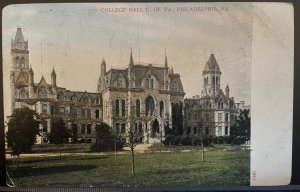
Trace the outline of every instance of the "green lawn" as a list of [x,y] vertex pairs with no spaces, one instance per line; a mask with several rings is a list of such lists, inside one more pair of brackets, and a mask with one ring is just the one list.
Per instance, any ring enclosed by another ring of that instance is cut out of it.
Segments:
[[57,157],[29,158],[23,159],[19,168],[15,168],[11,164],[8,168],[10,175],[16,186],[21,187],[88,187],[92,186],[97,187],[176,187],[219,186],[232,186],[249,185],[250,153],[239,151],[232,152],[226,151],[209,151],[205,153],[206,158],[205,162],[201,162],[201,151],[196,152],[183,152],[161,153],[139,153],[135,155],[136,167],[136,177],[131,177],[131,160],[129,154],[118,154],[116,160],[114,154],[106,155],[94,155],[88,154],[88,156],[80,155],[70,156],[64,155],[61,160]]

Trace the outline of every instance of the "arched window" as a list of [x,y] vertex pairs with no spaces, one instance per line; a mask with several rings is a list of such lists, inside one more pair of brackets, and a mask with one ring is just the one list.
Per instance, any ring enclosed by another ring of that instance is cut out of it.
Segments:
[[150,74],[145,81],[146,88],[151,89],[155,88],[154,87],[154,80],[152,76]]
[[26,98],[26,93],[25,89],[21,89],[19,93],[19,98],[24,99]]
[[120,75],[117,79],[117,83],[116,84],[118,88],[123,88],[124,86],[124,81],[122,77]]
[[117,98],[115,102],[116,110],[115,112],[117,113],[115,114],[118,118],[120,112],[119,107],[119,101]]
[[25,66],[25,61],[23,56],[20,60],[20,67],[24,68]]
[[20,67],[19,62],[20,64],[20,60],[19,57],[16,57],[16,67]]
[[118,135],[120,132],[120,123],[116,123],[116,128],[114,129],[116,129],[115,131]]
[[121,128],[121,133],[125,133],[125,129],[126,125],[125,123],[122,123]]
[[219,101],[218,104],[218,108],[221,109],[223,108],[223,101]]
[[162,101],[164,100],[160,101],[160,117],[163,118],[164,116],[164,101]]
[[59,110],[60,115],[64,115],[65,113],[65,108],[64,107],[60,107]]
[[77,118],[77,110],[74,106],[72,109],[71,107],[71,114],[73,118]]
[[42,113],[47,113],[48,112],[48,108],[47,104],[43,104],[42,107]]
[[143,131],[142,127],[142,123],[139,123],[139,133],[142,133]]
[[166,81],[166,90],[170,89],[169,88],[169,83],[170,82]]
[[154,99],[151,95],[147,97],[146,100],[146,115],[148,116],[149,114],[152,115],[154,111],[155,107],[155,103]]
[[216,84],[219,85],[219,77],[216,77]]
[[58,100],[60,101],[64,101],[65,99],[65,97],[63,93],[59,93],[58,96]]
[[140,117],[140,101],[138,98],[136,101],[136,116],[139,117]]
[[43,87],[39,89],[38,94],[38,98],[47,98],[48,97],[48,93],[46,89]]
[[122,103],[122,116],[125,117],[125,100],[123,98]]
[[77,102],[77,96],[73,95],[71,98],[72,103],[73,102]]
[[179,90],[178,84],[177,81],[174,81],[172,84],[172,89],[171,87],[172,90],[170,91],[178,92]]

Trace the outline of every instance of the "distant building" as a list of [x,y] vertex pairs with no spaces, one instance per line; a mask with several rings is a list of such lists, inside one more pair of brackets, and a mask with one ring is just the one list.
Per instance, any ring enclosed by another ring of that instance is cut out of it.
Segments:
[[221,72],[218,64],[215,58],[214,54],[211,54],[209,59],[206,64],[202,74],[203,82],[203,88],[201,92],[201,97],[198,95],[188,99],[185,99],[184,104],[184,126],[186,135],[200,135],[223,136],[230,136],[230,126],[235,123],[235,117],[237,114],[237,109],[234,102],[234,98],[230,97],[230,93],[229,86],[227,85],[224,92],[220,87],[221,81]]

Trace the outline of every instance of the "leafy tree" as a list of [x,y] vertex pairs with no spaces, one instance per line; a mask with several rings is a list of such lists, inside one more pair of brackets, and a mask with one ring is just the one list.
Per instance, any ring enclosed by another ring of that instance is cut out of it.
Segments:
[[[56,119],[52,119],[51,125],[50,138],[50,142],[60,146],[63,147],[63,144],[68,142],[68,139],[71,135],[64,122],[62,118],[54,118]],[[61,147],[60,149],[60,159],[61,157]]]
[[245,110],[240,110],[239,115],[236,117],[235,124],[231,127],[230,134],[232,136],[236,139],[240,140],[244,143],[246,141],[250,139],[250,124],[251,120],[250,115],[250,110],[248,109],[243,109]]
[[[35,143],[37,135],[39,135],[39,118],[36,112],[26,107],[23,108],[15,109],[9,120],[8,124],[7,122],[8,128],[8,132],[7,130],[6,136],[8,147],[11,147],[13,156],[18,156],[18,160],[19,158],[20,154],[24,152],[29,151],[31,150],[31,146]],[[19,161],[18,161],[18,165],[19,165]]]
[[101,123],[96,125],[96,143],[92,144],[91,146],[91,150],[94,151],[111,151],[115,149],[116,150],[121,150],[123,147],[123,143],[120,141],[116,141],[115,138],[114,133],[113,135],[112,129],[109,125],[105,123]]
[[175,135],[182,135],[183,133],[183,121],[182,106],[183,108],[182,103],[172,103],[172,123],[174,131],[175,131]]

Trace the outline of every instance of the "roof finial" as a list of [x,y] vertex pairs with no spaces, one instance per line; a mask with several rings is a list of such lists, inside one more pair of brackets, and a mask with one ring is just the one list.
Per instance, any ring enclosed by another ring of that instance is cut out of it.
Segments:
[[166,47],[165,50],[165,67],[168,67],[167,54]]
[[130,48],[131,52],[130,50],[130,58],[129,65],[133,65],[134,63],[133,62],[132,49],[133,48]]

